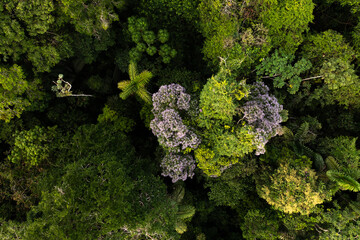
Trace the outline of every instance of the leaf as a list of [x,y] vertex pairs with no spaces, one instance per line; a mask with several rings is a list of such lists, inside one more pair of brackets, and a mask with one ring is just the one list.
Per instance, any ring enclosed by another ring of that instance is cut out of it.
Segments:
[[129,65],[129,70],[128,68],[130,80],[134,81],[136,77],[137,74],[136,65],[132,60]]
[[297,131],[294,137],[296,141],[297,139],[299,142],[303,142],[306,137],[307,133],[308,135],[309,129],[309,124],[308,122],[304,122],[304,124],[303,122]]
[[335,158],[331,156],[328,156],[325,160],[327,168],[331,170],[335,170],[339,171],[340,169],[340,167]]
[[188,205],[181,205],[183,206],[179,206],[179,211],[178,209],[177,215],[179,219],[184,219],[182,220],[189,218],[190,218],[195,214],[195,210],[196,211],[194,206]]
[[118,88],[122,90],[124,90],[129,84],[130,86],[130,81],[128,80],[124,81],[118,83]]
[[136,82],[141,86],[145,86],[150,80],[153,76],[154,75],[150,72],[146,70],[142,72],[136,77]]
[[348,190],[356,192],[359,192],[360,190],[360,183],[355,180],[351,177],[341,172],[333,170],[329,170],[326,174],[330,180],[334,181],[339,185],[342,190]]

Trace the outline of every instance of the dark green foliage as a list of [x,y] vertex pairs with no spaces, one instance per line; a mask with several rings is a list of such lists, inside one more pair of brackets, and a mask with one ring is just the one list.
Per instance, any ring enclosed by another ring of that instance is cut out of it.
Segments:
[[148,24],[145,18],[140,18],[132,17],[128,19],[128,30],[130,33],[132,41],[137,45],[131,49],[130,48],[129,55],[131,61],[137,62],[141,59],[142,53],[146,52],[148,55],[153,56],[157,53],[162,57],[162,61],[167,64],[170,63],[171,59],[175,57],[177,53],[175,49],[171,48],[166,42],[168,41],[169,37],[169,33],[164,29],[160,29],[157,35],[152,31],[148,30]]
[[241,226],[243,233],[243,237],[246,239],[256,240],[257,239],[264,239],[274,240],[279,238],[279,223],[277,219],[276,220],[276,215],[273,211],[266,209],[266,211],[255,209],[257,210],[252,210],[248,211],[244,218],[244,222]]

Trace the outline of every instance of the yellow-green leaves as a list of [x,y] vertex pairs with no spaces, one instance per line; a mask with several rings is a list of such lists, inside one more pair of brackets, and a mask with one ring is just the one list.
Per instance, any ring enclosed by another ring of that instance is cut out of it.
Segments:
[[146,91],[145,85],[149,82],[153,75],[152,73],[146,70],[142,72],[139,74],[137,74],[136,65],[133,61],[129,65],[129,72],[130,80],[123,81],[118,83],[118,88],[124,91],[120,94],[121,99],[125,99],[128,97],[133,94],[135,94],[142,99],[145,103],[150,104],[152,102],[150,94]]
[[38,80],[31,82],[25,81],[25,75],[21,67],[15,64],[10,67],[4,66],[0,66],[0,119],[8,122],[15,117],[19,117],[24,110],[31,105],[31,101],[35,99],[41,99],[42,95],[38,88],[39,83]]
[[299,213],[303,215],[309,215],[315,206],[324,202],[326,195],[321,187],[318,186],[316,182],[317,177],[315,171],[309,168],[295,169],[288,164],[281,164],[280,166],[270,178],[270,182],[262,186],[259,192],[260,197],[264,198],[268,203],[274,207],[274,208],[289,214],[295,213]]

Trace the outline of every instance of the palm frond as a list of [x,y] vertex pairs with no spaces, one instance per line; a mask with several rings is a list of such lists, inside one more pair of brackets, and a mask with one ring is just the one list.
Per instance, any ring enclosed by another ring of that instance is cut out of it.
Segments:
[[118,87],[120,90],[124,90],[131,82],[128,80],[124,80],[126,81],[122,81],[118,83]]
[[141,86],[145,86],[150,80],[153,76],[154,75],[150,72],[146,70],[142,72],[137,76],[136,77],[136,82]]
[[326,174],[330,180],[334,181],[339,185],[342,190],[348,190],[356,192],[360,191],[360,183],[351,177],[341,172],[334,170],[328,170]]
[[179,221],[176,221],[175,226],[175,230],[180,234],[182,234],[187,231],[187,226],[185,222],[181,220],[177,220]]
[[183,186],[179,185],[177,185],[171,196],[172,199],[178,203],[180,203],[182,200],[185,194],[185,188]]
[[135,62],[131,61],[129,65],[129,70],[128,68],[129,74],[129,76],[131,81],[134,81],[137,75],[137,71],[136,64]]
[[150,104],[152,103],[152,99],[150,95],[145,88],[142,87],[142,88],[137,89],[136,94],[143,100],[147,103]]
[[130,84],[124,89],[123,88],[123,92],[120,95],[121,98],[124,99],[124,100],[135,92],[136,92],[136,86],[134,84]]
[[196,211],[194,206],[188,205],[181,205],[180,204],[179,209],[177,213],[177,217],[180,219],[184,219],[182,220],[190,218],[195,214],[195,210]]
[[335,158],[331,156],[328,156],[325,160],[327,168],[330,170],[335,170],[339,171],[340,169],[340,167]]

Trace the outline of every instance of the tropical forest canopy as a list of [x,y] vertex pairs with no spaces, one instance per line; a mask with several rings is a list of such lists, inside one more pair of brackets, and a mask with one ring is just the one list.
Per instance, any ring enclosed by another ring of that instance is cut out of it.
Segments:
[[360,143],[358,139],[360,132],[360,2],[356,0],[26,0],[1,0],[0,8],[0,239],[49,240],[115,239],[232,240],[317,239],[326,240],[360,239]]

